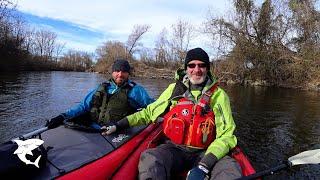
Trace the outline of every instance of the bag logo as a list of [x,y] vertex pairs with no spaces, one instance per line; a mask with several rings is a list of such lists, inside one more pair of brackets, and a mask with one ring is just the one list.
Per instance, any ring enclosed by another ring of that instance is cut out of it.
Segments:
[[118,137],[115,138],[111,141],[115,143],[119,143],[124,139],[129,137],[129,136],[125,134],[119,134]]
[[188,116],[189,114],[189,110],[187,109],[183,109],[181,113],[182,113],[183,116]]
[[39,139],[29,139],[24,141],[22,140],[12,140],[17,143],[18,147],[16,151],[12,154],[17,154],[18,158],[23,162],[26,164],[31,164],[39,168],[39,163],[41,156],[40,154],[34,162],[32,162],[26,158],[26,154],[33,155],[31,151],[37,148],[42,144],[44,143],[44,141]]

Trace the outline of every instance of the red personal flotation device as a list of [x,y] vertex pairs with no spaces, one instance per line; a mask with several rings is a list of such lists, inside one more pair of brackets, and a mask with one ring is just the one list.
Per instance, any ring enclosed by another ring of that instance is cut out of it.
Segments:
[[164,133],[171,141],[175,143],[194,147],[199,148],[205,148],[209,146],[211,142],[215,139],[216,132],[214,114],[210,105],[210,98],[213,93],[217,88],[218,84],[217,83],[204,93],[200,99],[197,104],[190,100],[185,97],[181,98],[178,102],[164,117],[164,121],[163,125]]

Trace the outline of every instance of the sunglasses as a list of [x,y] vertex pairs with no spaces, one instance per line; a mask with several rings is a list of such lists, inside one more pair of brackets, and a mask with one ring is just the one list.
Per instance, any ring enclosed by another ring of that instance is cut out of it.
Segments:
[[204,63],[199,64],[195,64],[191,63],[192,64],[187,64],[187,67],[192,69],[196,67],[197,66],[200,68],[204,68],[208,66]]

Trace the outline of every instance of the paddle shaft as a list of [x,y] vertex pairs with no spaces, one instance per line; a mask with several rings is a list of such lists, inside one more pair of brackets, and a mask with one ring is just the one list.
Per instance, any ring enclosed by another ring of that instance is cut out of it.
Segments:
[[49,127],[44,127],[42,128],[41,128],[32,132],[25,134],[17,138],[15,138],[11,141],[15,140],[20,139],[26,139],[33,136],[41,133],[49,129],[47,128]]
[[288,164],[284,164],[286,163],[279,165],[275,167],[262,171],[251,175],[240,178],[237,180],[245,180],[256,179],[256,178],[268,175],[272,175],[273,174],[277,171],[284,169],[288,167]]

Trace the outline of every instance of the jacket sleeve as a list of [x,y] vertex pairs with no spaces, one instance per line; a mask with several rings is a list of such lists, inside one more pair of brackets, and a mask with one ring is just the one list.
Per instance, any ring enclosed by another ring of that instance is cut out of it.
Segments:
[[154,102],[154,99],[150,97],[146,90],[141,86],[137,84],[137,86],[136,84],[128,94],[129,100],[130,105],[136,109],[144,108],[151,103]]
[[91,101],[93,96],[97,90],[98,87],[89,92],[81,102],[73,107],[67,110],[65,114],[66,118],[73,118],[78,116],[84,113],[89,111],[91,107]]
[[237,140],[235,134],[234,136],[234,131],[236,127],[232,115],[229,98],[225,91],[220,88],[218,88],[211,98],[211,107],[213,107],[213,110],[215,114],[216,134],[216,138],[209,146],[205,154],[212,153],[218,160],[225,156],[229,151],[231,149],[235,147],[237,143]]
[[131,115],[127,116],[128,121],[130,126],[135,126],[139,125],[148,124],[152,122],[155,122],[158,117],[165,111],[169,104],[169,99],[171,96],[175,83],[171,84],[170,84],[168,88],[164,91],[156,101],[150,104],[145,108]]

